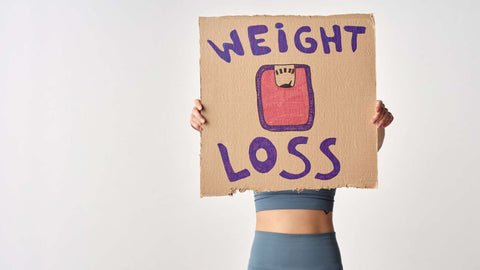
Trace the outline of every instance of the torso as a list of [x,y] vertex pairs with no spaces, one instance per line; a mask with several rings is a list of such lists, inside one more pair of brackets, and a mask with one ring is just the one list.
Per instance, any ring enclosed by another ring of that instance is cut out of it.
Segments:
[[261,231],[295,234],[305,234],[320,233],[333,232],[334,230],[332,216],[332,212],[326,213],[322,210],[292,209],[276,209],[274,210],[265,210],[256,212],[256,230]]

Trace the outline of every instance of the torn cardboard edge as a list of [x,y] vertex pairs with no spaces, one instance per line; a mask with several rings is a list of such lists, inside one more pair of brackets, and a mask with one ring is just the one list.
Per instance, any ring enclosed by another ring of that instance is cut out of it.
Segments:
[[331,186],[319,188],[317,187],[305,187],[301,188],[289,189],[276,190],[259,188],[251,187],[231,187],[229,193],[220,195],[221,194],[204,194],[200,193],[200,198],[206,197],[210,197],[233,196],[234,194],[243,193],[247,191],[252,191],[257,193],[260,192],[266,192],[289,191],[296,191],[300,193],[304,190],[313,190],[318,191],[321,189],[332,189],[343,188],[354,189],[352,188],[361,189],[378,189],[378,181],[374,185],[354,186],[347,184],[343,184],[335,186]]

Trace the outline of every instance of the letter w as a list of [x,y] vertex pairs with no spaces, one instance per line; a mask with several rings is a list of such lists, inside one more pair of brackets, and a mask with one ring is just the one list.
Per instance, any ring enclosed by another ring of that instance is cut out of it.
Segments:
[[231,40],[232,38],[233,43],[223,43],[223,47],[224,49],[223,51],[210,40],[207,40],[208,42],[215,51],[222,59],[228,63],[230,63],[231,59],[229,50],[233,50],[236,54],[242,56],[244,55],[244,51],[241,42],[237,33],[236,30],[232,30],[230,34]]

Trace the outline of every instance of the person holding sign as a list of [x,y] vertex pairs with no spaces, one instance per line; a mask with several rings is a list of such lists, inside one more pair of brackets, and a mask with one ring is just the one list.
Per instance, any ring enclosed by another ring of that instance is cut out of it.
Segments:
[[[343,269],[341,256],[334,229],[332,215],[333,205],[336,189],[322,189],[318,190],[288,191],[268,192],[255,192],[256,220],[255,234],[250,256],[248,270],[277,269],[318,269],[339,270]],[[374,115],[371,121],[377,127],[378,139],[378,151],[384,142],[385,128],[390,125],[394,118],[385,106],[381,100],[377,100]],[[207,122],[201,113],[203,107],[200,100],[196,99],[191,114],[190,124],[196,131],[201,131],[201,126]]]

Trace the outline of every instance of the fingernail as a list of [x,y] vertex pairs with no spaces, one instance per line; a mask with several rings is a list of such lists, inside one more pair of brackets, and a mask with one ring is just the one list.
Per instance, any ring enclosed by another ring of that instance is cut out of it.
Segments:
[[200,120],[202,121],[200,122],[205,123],[205,120],[203,119]]

